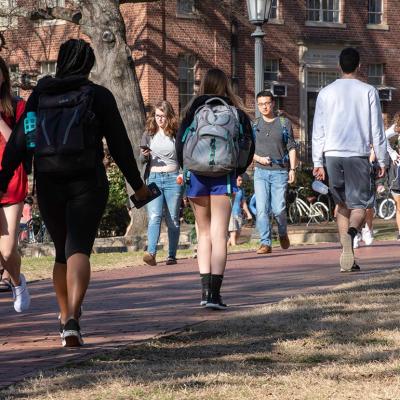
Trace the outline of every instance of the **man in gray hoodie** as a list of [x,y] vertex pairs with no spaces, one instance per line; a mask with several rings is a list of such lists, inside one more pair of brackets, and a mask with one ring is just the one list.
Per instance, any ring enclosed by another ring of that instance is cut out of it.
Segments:
[[342,72],[342,77],[320,91],[317,100],[313,126],[312,143],[314,168],[313,173],[316,179],[325,180],[325,170],[322,162],[325,157],[330,189],[332,195],[338,207],[337,216],[337,222],[342,251],[340,262],[341,272],[357,271],[361,268],[354,261],[353,242],[362,225],[365,217],[366,209],[371,208],[374,202],[374,180],[369,159],[371,145],[374,149],[379,166],[378,177],[383,177],[385,173],[386,141],[378,92],[374,87],[359,80],[357,74],[360,63],[360,57],[358,51],[352,48],[345,48],[340,55],[340,65]]

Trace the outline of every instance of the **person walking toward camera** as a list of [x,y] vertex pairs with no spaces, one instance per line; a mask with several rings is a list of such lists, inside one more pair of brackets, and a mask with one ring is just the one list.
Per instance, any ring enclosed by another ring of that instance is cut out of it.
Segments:
[[286,200],[286,193],[287,185],[295,182],[296,164],[297,166],[296,145],[293,136],[292,126],[290,120],[284,117],[275,115],[274,111],[275,103],[273,94],[269,91],[263,91],[257,94],[257,105],[261,115],[256,121],[253,127],[256,145],[254,157],[255,166],[254,177],[254,185],[257,209],[256,225],[260,235],[260,246],[256,254],[267,254],[272,252],[271,243],[271,221],[270,214],[272,213],[278,223],[278,232],[280,244],[283,249],[287,249],[291,246],[287,231]]
[[[20,161],[10,175],[10,181],[7,191],[3,190],[3,195],[0,200],[0,260],[4,271],[1,275],[1,280],[0,287],[5,291],[10,288],[13,294],[14,308],[16,312],[22,312],[28,310],[30,305],[30,297],[25,278],[21,271],[21,258],[17,248],[18,240],[19,225],[23,206],[23,201],[27,193],[27,175]],[[21,99],[13,98],[11,92],[11,86],[9,70],[7,65],[4,60],[0,57],[0,161],[3,156],[6,145],[10,139],[11,131],[20,120],[25,108],[25,102]]]
[[342,72],[342,77],[321,90],[317,98],[312,137],[312,150],[314,166],[313,173],[317,180],[325,180],[325,172],[323,161],[325,156],[330,190],[337,207],[337,222],[342,251],[340,258],[340,272],[358,271],[360,267],[355,263],[353,247],[353,241],[365,220],[366,210],[373,206],[375,197],[374,185],[369,158],[372,145],[378,164],[378,177],[384,177],[385,171],[386,141],[378,92],[374,87],[363,82],[358,79],[358,71],[360,64],[360,57],[358,51],[352,48],[346,48],[341,52],[339,61]]
[[223,302],[220,293],[225,271],[227,254],[227,235],[233,195],[237,191],[236,177],[244,172],[251,162],[254,150],[250,120],[246,114],[241,99],[235,95],[228,79],[224,72],[217,68],[208,70],[201,82],[198,95],[192,101],[184,113],[183,121],[178,131],[176,143],[179,163],[183,169],[186,183],[186,192],[193,209],[198,229],[198,247],[197,256],[202,286],[202,295],[200,304],[208,308],[221,310],[227,307]]
[[48,76],[41,79],[28,99],[25,116],[13,132],[6,146],[0,173],[0,191],[5,192],[16,167],[33,153],[38,205],[42,217],[54,243],[56,253],[53,274],[53,282],[60,311],[60,333],[63,346],[81,346],[83,342],[80,327],[80,310],[90,279],[90,256],[97,231],[108,197],[108,182],[103,161],[103,135],[106,139],[111,155],[132,187],[138,200],[146,200],[151,194],[142,181],[128,137],[114,97],[109,90],[88,80],[89,74],[95,62],[94,52],[89,44],[83,40],[70,39],[61,45],[58,56],[55,78]]
[[163,213],[165,216],[168,233],[168,240],[169,250],[166,265],[172,265],[177,263],[176,256],[180,232],[180,221],[179,214],[182,197],[183,186],[179,182],[179,165],[177,159],[175,147],[175,139],[178,123],[172,105],[165,100],[158,103],[151,112],[146,124],[146,131],[141,140],[141,159],[145,164],[144,178],[148,184],[155,183],[161,191],[161,195],[147,204],[148,219],[148,245],[143,260],[149,265],[153,266],[157,264],[156,258],[157,246],[159,240]]

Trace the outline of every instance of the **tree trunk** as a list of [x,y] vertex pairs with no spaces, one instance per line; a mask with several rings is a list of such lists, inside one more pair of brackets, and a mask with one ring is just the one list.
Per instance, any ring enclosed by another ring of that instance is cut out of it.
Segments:
[[[92,79],[112,91],[115,97],[137,160],[139,160],[139,147],[141,136],[144,132],[145,122],[145,113],[144,104],[131,52],[126,42],[125,24],[119,8],[119,1],[111,0],[81,0],[82,19],[80,23],[82,32],[90,38],[96,57],[96,65],[92,73]],[[130,236],[133,232],[140,233],[146,229],[147,216],[144,209],[138,210],[134,209],[130,214],[132,219]],[[128,196],[133,193],[131,187],[127,185]]]

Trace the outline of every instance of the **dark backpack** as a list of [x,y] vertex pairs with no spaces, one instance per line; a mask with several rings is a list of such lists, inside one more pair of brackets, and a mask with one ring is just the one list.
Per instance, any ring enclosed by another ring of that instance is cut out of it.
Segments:
[[35,161],[35,168],[36,172],[72,173],[95,168],[97,159],[96,154],[96,135],[98,131],[96,117],[92,110],[93,96],[93,89],[87,85],[62,94],[40,94],[37,112],[37,123],[34,155]]

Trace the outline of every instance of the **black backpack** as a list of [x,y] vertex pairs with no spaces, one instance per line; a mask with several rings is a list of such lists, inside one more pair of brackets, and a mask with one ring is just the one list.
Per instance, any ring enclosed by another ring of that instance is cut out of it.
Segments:
[[96,147],[96,137],[98,130],[96,115],[92,112],[93,96],[93,90],[88,84],[77,89],[60,94],[40,94],[37,112],[36,144],[34,152],[35,168],[36,172],[47,172],[67,174],[95,168],[97,160]]

